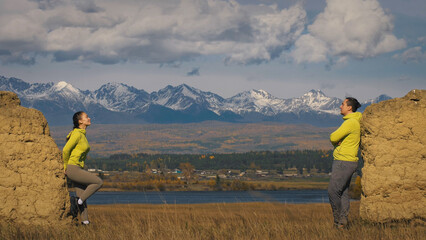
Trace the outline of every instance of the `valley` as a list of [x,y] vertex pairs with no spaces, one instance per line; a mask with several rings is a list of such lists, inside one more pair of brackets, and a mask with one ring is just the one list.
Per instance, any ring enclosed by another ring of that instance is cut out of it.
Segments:
[[[280,151],[298,149],[332,149],[328,139],[329,135],[336,128],[322,128],[304,124],[288,124],[267,122],[259,123],[231,123],[215,121],[206,121],[199,123],[173,124],[93,124],[87,131],[87,137],[91,146],[90,156],[95,157],[105,157],[113,154],[124,153],[128,154],[137,153],[179,153],[183,154],[224,153],[259,151]],[[50,127],[52,136],[61,149],[64,145],[66,136],[73,126],[56,126]]]

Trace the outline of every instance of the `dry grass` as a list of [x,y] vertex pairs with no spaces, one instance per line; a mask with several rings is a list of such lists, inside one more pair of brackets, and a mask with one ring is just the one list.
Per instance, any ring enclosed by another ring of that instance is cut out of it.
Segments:
[[358,213],[359,203],[352,203],[350,219],[351,227],[347,230],[337,230],[332,227],[331,211],[328,204],[302,204],[296,205],[272,203],[205,204],[181,205],[114,205],[92,206],[90,210],[92,225],[88,227],[78,226],[71,226],[67,228],[52,228],[20,227],[4,223],[0,225],[0,239],[133,239],[182,239],[186,240],[199,239],[299,239],[425,239],[425,226],[415,226],[409,223],[394,225],[374,225],[362,222],[359,218]]

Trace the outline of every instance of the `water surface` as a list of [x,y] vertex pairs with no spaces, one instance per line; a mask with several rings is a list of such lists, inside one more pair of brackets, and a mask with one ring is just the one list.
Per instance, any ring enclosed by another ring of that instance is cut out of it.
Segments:
[[225,203],[260,202],[298,203],[328,203],[328,197],[327,190],[288,190],[286,191],[183,191],[175,192],[171,191],[165,192],[98,192],[96,193],[88,199],[88,204],[187,204],[210,203]]

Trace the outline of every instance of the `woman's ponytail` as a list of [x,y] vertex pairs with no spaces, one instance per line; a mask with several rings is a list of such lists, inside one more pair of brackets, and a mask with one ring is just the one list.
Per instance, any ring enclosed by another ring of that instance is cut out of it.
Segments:
[[[79,128],[79,120],[81,119],[81,115],[85,112],[81,111],[78,111],[80,112],[76,112],[73,116],[73,129],[78,128]],[[71,134],[69,134],[66,139],[67,142],[71,136]]]

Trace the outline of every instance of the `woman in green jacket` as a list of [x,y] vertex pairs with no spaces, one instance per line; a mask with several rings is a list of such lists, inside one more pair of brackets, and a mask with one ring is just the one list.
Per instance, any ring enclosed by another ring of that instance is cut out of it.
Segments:
[[63,157],[65,173],[69,179],[73,181],[77,197],[71,197],[71,214],[75,217],[80,213],[82,224],[89,225],[87,206],[86,200],[98,190],[102,187],[103,182],[99,177],[83,169],[87,154],[91,148],[86,137],[86,128],[91,125],[90,117],[84,112],[80,111],[73,115],[73,120],[74,128],[68,135],[66,144],[63,149]]

